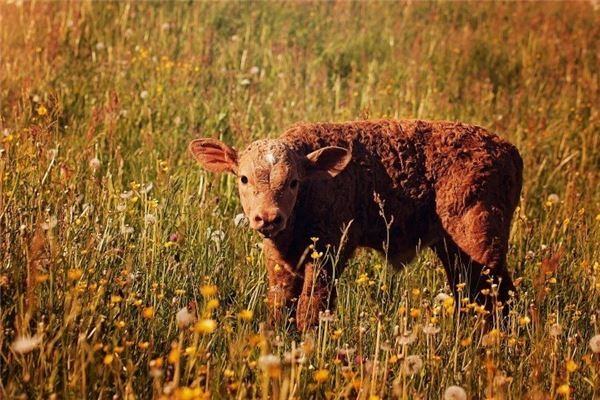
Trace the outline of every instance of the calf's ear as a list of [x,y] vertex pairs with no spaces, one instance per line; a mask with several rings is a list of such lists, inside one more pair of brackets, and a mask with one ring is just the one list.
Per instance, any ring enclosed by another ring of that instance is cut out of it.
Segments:
[[193,156],[203,168],[211,172],[228,172],[236,174],[237,170],[237,152],[233,149],[222,142],[218,140],[210,138],[200,138],[192,141],[189,145],[189,149]]
[[306,156],[305,171],[305,177],[308,179],[324,179],[334,177],[344,170],[351,160],[351,152],[348,150],[340,147],[330,146],[312,152]]

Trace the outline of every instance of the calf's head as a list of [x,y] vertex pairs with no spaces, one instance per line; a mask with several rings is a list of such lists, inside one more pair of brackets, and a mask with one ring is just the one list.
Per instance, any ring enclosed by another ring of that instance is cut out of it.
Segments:
[[334,177],[344,169],[352,158],[350,152],[344,148],[330,146],[319,149],[307,155],[299,154],[279,139],[268,139],[255,141],[240,153],[218,140],[202,137],[191,142],[189,148],[195,159],[207,170],[213,172],[228,172],[236,175],[241,203],[251,227],[266,237],[272,238],[285,229],[294,208],[301,182],[311,179],[328,179]]

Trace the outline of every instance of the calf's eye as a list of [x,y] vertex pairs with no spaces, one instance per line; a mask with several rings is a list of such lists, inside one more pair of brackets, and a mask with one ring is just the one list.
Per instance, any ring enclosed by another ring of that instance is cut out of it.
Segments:
[[248,183],[248,178],[245,176],[241,176],[240,180],[243,185],[244,183],[244,185]]
[[298,180],[296,179],[292,179],[290,183],[290,187],[291,189],[295,189],[296,188],[298,184]]

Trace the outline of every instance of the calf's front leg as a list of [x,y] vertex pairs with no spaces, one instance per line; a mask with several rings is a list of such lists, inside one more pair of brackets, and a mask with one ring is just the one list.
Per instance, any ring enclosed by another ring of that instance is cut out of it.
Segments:
[[312,263],[307,263],[304,270],[304,279],[302,289],[298,303],[296,313],[296,323],[297,327],[300,331],[304,331],[311,327],[318,325],[319,317],[319,313],[329,308],[335,301],[336,292],[333,283],[332,274],[328,272],[327,268],[322,265],[316,265]]
[[302,278],[290,267],[283,263],[278,263],[273,260],[267,259],[267,269],[268,285],[267,302],[269,310],[269,321],[271,325],[275,325],[283,321],[285,317],[295,309],[295,303],[300,295],[302,287]]

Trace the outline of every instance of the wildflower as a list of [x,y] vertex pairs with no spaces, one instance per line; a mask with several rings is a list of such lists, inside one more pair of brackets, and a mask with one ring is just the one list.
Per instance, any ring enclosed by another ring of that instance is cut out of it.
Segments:
[[207,310],[212,310],[216,309],[219,305],[220,304],[218,300],[216,299],[211,299],[207,302],[206,307]]
[[530,323],[531,320],[530,319],[528,316],[524,316],[519,318],[519,325],[524,326]]
[[369,279],[367,274],[366,273],[362,273],[359,277],[360,278],[357,278],[355,282],[358,284],[364,284],[364,283],[368,282]]
[[200,288],[200,293],[201,293],[203,297],[211,297],[216,295],[217,291],[217,286],[213,285],[202,285]]
[[402,373],[407,376],[412,376],[417,374],[421,369],[423,365],[423,362],[420,356],[416,355],[411,355],[405,358],[402,368]]
[[557,393],[561,395],[566,396],[570,394],[571,390],[568,384],[561,384],[557,389]]
[[472,342],[472,340],[469,336],[468,338],[465,338],[460,341],[461,346],[465,347],[469,346]]
[[150,343],[146,341],[139,343],[138,346],[140,349],[145,350],[149,348]]
[[417,338],[416,332],[413,330],[414,331],[403,332],[399,339],[398,338],[398,343],[401,345],[405,345],[412,344]]
[[146,224],[151,225],[155,224],[157,222],[157,218],[152,214],[146,214],[144,220]]
[[466,400],[467,396],[466,392],[462,387],[452,385],[454,386],[450,386],[445,390],[443,398],[445,400]]
[[253,317],[253,311],[251,310],[246,309],[244,310],[243,310],[238,313],[238,317],[242,320],[249,321],[251,321]]
[[13,342],[11,348],[16,353],[22,354],[26,354],[32,351],[40,345],[42,341],[42,336],[20,336]]
[[419,309],[413,308],[412,308],[410,312],[411,317],[416,318],[417,318],[421,315],[421,311]]
[[260,71],[259,67],[255,66],[254,66],[250,68],[249,72],[253,75],[257,75]]
[[96,157],[93,158],[88,161],[88,166],[94,171],[98,170],[100,168],[101,164],[100,160]]
[[82,277],[83,273],[83,271],[82,270],[78,268],[73,268],[75,269],[69,269],[67,273],[67,278],[70,280],[74,280],[72,281],[78,280]]
[[432,324],[428,324],[423,328],[423,332],[427,335],[432,335],[436,334],[440,332],[440,330],[439,326],[436,326]]
[[111,354],[106,354],[103,360],[103,364],[108,365],[109,365],[113,362],[114,356]]
[[52,228],[56,227],[58,221],[56,216],[52,216],[47,219],[41,225],[42,229],[47,230],[54,229]]
[[110,299],[110,303],[114,304],[119,303],[123,300],[121,296],[117,295],[111,295]]
[[243,86],[248,86],[252,83],[251,82],[249,79],[245,78],[240,81],[240,85]]
[[566,363],[566,370],[570,373],[574,372],[578,369],[578,365],[577,364],[574,360],[570,359],[568,359]]
[[330,375],[328,370],[324,369],[319,369],[313,374],[313,378],[317,383],[321,384],[327,381]]
[[248,220],[245,215],[246,214],[240,213],[234,217],[234,224],[236,227],[240,227],[246,225],[248,222]]
[[147,307],[143,309],[142,314],[143,318],[148,319],[152,319],[154,316],[155,312],[153,307]]
[[46,107],[42,105],[40,105],[37,109],[37,114],[41,116],[43,116],[47,115],[48,111]]
[[200,333],[205,334],[209,334],[213,332],[217,328],[217,324],[215,320],[211,319],[204,319],[202,320],[197,322],[195,326],[194,327],[194,331]]
[[591,338],[589,342],[589,346],[592,352],[595,353],[600,353],[600,334],[597,334]]
[[180,329],[183,329],[192,324],[195,320],[195,316],[188,311],[187,307],[183,307],[177,312],[176,316],[176,320],[177,324]]
[[172,347],[171,351],[169,353],[167,360],[170,364],[175,364],[179,362],[181,354],[179,347],[176,343]]
[[550,327],[550,335],[554,337],[557,337],[561,335],[562,333],[562,328],[560,324],[556,323]]
[[278,356],[272,354],[262,355],[264,356],[259,357],[258,361],[258,365],[260,369],[267,373],[271,377],[275,377],[279,376],[280,370],[281,362]]
[[546,206],[551,206],[557,204],[560,200],[559,196],[557,194],[553,193],[547,196]]
[[140,93],[140,98],[143,99],[144,99],[148,98],[149,94],[148,91],[144,90]]

